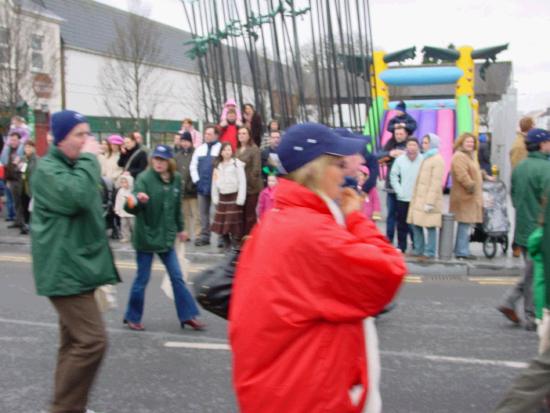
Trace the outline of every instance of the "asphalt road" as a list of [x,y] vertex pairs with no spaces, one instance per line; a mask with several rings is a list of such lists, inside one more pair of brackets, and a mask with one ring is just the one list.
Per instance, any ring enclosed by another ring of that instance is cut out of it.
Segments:
[[[536,335],[510,325],[493,309],[498,299],[512,281],[508,278],[474,279],[433,279],[419,275],[410,277],[399,295],[397,309],[381,318],[378,323],[382,356],[382,394],[385,413],[478,413],[491,411],[513,378],[519,374],[524,365],[536,352]],[[120,265],[124,283],[118,287],[121,308],[106,314],[110,338],[109,350],[90,400],[89,408],[107,413],[237,412],[236,403],[231,384],[231,358],[227,346],[225,321],[208,314],[203,315],[209,327],[206,333],[180,329],[173,304],[160,292],[161,268],[154,272],[147,294],[144,321],[147,331],[140,333],[128,331],[121,323],[124,306],[134,270],[132,262],[124,262]],[[56,315],[47,299],[35,295],[28,254],[3,249],[0,256],[0,413],[34,413],[46,411],[52,388],[58,335]]]

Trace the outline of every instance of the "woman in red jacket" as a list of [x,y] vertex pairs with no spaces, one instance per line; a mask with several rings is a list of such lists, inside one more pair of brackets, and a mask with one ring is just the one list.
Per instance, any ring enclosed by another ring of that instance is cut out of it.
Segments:
[[294,126],[288,129],[277,151],[287,178],[280,180],[275,200],[275,208],[266,213],[245,244],[238,266],[233,289],[230,313],[230,340],[233,352],[234,384],[242,413],[308,413],[312,412],[359,413],[368,405],[369,411],[381,411],[376,370],[378,359],[375,329],[371,317],[379,313],[394,297],[407,270],[402,256],[361,212],[361,198],[350,189],[343,189],[345,156],[360,152],[363,142],[339,137],[323,125],[309,123]]

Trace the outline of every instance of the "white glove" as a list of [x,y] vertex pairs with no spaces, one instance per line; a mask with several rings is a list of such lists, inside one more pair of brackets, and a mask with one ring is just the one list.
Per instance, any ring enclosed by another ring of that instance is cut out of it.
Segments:
[[537,332],[540,338],[539,345],[539,354],[542,354],[550,349],[550,309],[544,307],[543,312],[543,317],[541,322],[538,327]]
[[434,205],[430,204],[425,204],[424,207],[424,211],[428,213],[431,213],[434,209]]

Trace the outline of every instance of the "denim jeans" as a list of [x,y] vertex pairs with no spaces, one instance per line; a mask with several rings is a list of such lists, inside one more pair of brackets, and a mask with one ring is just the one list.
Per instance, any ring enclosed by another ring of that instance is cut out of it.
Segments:
[[[185,285],[175,251],[173,248],[166,252],[158,254],[168,272],[174,293],[174,298],[177,314],[180,321],[186,321],[195,318],[199,313],[198,308],[191,294]],[[125,319],[132,322],[137,323],[141,322],[143,311],[145,294],[145,290],[150,278],[154,253],[138,251],[136,252],[137,266],[137,274],[131,288]]]
[[405,254],[407,250],[407,239],[409,234],[412,234],[410,226],[407,222],[408,211],[410,203],[402,201],[396,200],[396,215],[398,238],[398,248]]
[[386,235],[389,241],[393,244],[394,237],[396,224],[396,209],[397,199],[395,193],[387,193],[387,208],[386,231]]
[[13,195],[7,184],[5,184],[6,206],[6,219],[13,221],[15,218],[16,213],[15,212],[15,207],[13,197]]
[[422,255],[433,258],[436,256],[436,247],[437,231],[435,227],[430,227],[426,228],[427,234],[427,243],[424,236],[424,227],[417,226],[415,225],[411,225],[413,233],[413,253],[416,255]]
[[470,237],[470,232],[471,224],[467,223],[458,222],[456,238],[455,247],[454,252],[456,257],[465,257],[470,255],[469,245]]

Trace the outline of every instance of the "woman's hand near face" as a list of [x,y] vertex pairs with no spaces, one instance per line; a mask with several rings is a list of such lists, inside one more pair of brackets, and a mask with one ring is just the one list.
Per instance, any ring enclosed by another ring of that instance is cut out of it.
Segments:
[[345,216],[357,211],[361,210],[363,200],[353,189],[349,188],[344,188],[341,193],[341,209]]

